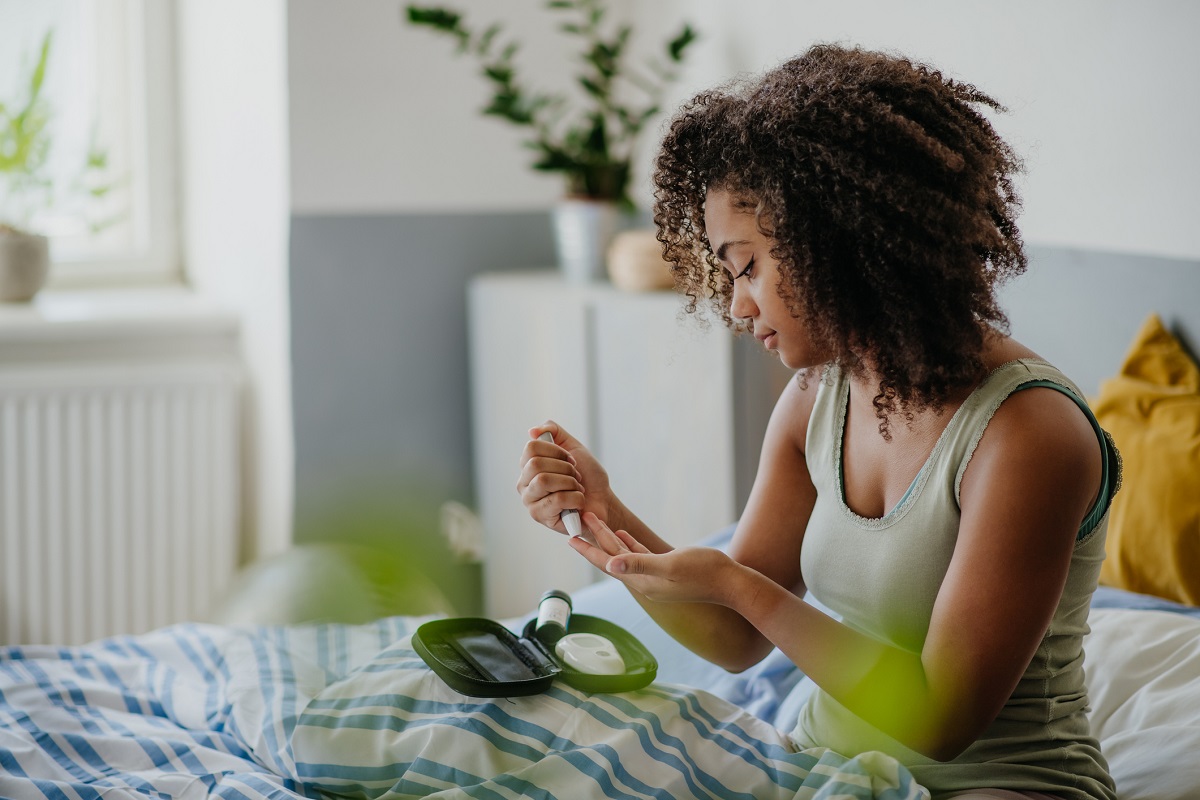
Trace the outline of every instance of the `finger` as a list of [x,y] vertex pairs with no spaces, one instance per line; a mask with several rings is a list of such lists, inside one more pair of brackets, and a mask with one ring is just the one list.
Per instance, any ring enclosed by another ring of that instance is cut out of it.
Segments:
[[517,483],[517,490],[522,496],[535,501],[552,494],[562,492],[570,492],[582,495],[583,485],[576,475],[568,473],[560,473],[544,471],[527,474],[523,472]]
[[562,458],[574,464],[576,459],[565,446],[567,439],[556,439],[553,432],[543,428],[529,428],[529,438],[522,452],[522,462],[531,457],[538,456],[551,456],[555,458]]
[[625,553],[612,556],[603,566],[604,571],[615,576],[631,576],[648,574],[646,558],[636,554]]
[[552,419],[548,419],[540,425],[534,427],[529,430],[530,437],[535,439],[546,433],[550,434],[553,442],[563,445],[575,442],[574,438],[560,425]]
[[539,439],[532,439],[525,444],[518,464],[523,468],[530,462],[534,460],[552,460],[569,464],[573,467],[577,467],[577,462],[573,455],[566,449],[554,443]]
[[[522,470],[521,475],[517,477],[517,492],[523,499],[532,500],[538,500],[556,492],[574,492],[583,495],[583,482],[580,475],[572,471],[565,473],[548,470],[540,471],[532,467]],[[575,509],[579,506],[569,506]]]
[[569,508],[576,508],[581,499],[577,501],[571,498],[582,498],[581,493],[563,492],[547,496],[539,500],[524,503],[534,519],[555,530],[565,534],[566,529],[561,519],[562,512]]
[[647,554],[652,552],[626,531],[622,529],[614,531],[614,533],[625,545],[631,552]]
[[598,545],[609,555],[614,555],[630,551],[625,545],[603,521],[595,514],[591,512],[584,512],[583,521],[595,538]]
[[607,563],[610,559],[610,555],[600,548],[594,545],[582,537],[570,537],[568,540],[568,545],[577,552],[584,556],[586,560],[599,570],[604,571]]

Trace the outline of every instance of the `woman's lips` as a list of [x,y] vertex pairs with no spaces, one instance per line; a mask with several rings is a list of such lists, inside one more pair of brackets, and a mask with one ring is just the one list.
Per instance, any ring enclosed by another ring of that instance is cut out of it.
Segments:
[[758,337],[766,349],[770,350],[774,348],[776,341],[776,333],[772,332],[763,336]]

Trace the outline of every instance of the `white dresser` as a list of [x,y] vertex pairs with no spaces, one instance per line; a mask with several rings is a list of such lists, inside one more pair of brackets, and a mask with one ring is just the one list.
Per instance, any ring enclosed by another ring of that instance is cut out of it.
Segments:
[[609,285],[575,286],[565,284],[555,271],[486,274],[475,279],[469,289],[473,451],[477,500],[485,537],[484,596],[486,614],[500,619],[532,612],[541,593],[550,588],[575,590],[602,576],[567,546],[565,539],[531,520],[515,489],[528,429],[547,419],[555,419],[590,448],[606,468],[616,494],[663,538],[677,546],[693,543],[735,520],[748,494],[768,416],[790,373],[748,337],[735,337],[715,318],[707,325],[682,312],[684,298],[673,292],[626,293]]

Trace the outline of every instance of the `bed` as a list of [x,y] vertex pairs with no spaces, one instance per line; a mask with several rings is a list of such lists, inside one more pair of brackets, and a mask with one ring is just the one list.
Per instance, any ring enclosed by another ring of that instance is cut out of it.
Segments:
[[[409,634],[429,617],[394,617],[365,625],[231,626],[183,624],[135,637],[118,637],[75,648],[32,646],[0,649],[0,797],[312,798],[329,796],[546,797],[845,797],[916,798],[924,795],[886,760],[790,752],[777,729],[789,729],[812,684],[777,653],[747,672],[732,676],[689,655],[659,630],[611,578],[575,594],[576,610],[616,621],[643,641],[660,660],[658,681],[637,693],[589,696],[561,686],[537,698],[484,701],[457,696],[430,674],[411,648]],[[1096,594],[1086,648],[1093,721],[1123,800],[1182,800],[1200,795],[1200,609],[1104,586]]]
[[[606,579],[574,594],[575,610],[614,621],[639,638],[660,662],[657,681],[638,692],[594,696],[558,685],[534,697],[479,701],[457,694],[437,678],[412,649],[411,633],[430,617],[391,617],[366,624],[248,625],[180,624],[142,635],[107,639],[79,647],[13,646],[0,648],[0,798],[273,798],[359,797],[592,798],[868,798],[912,800],[927,796],[901,766],[877,753],[847,759],[828,751],[796,752],[785,736],[813,685],[777,652],[743,674],[730,675],[692,656],[658,629],[615,581]],[[1157,317],[1149,318],[1138,333],[1121,373],[1090,400],[1126,455],[1126,484],[1113,509],[1107,582],[1093,598],[1085,666],[1091,698],[1090,718],[1123,800],[1193,800],[1200,797],[1200,606],[1200,474],[1200,370]],[[723,547],[732,530],[724,528],[707,543]],[[525,619],[503,621],[517,630]]]

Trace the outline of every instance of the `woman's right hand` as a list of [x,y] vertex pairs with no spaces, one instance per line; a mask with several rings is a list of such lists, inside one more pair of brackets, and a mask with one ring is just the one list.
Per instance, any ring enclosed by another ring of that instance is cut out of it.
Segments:
[[[611,491],[607,473],[587,448],[553,421],[548,422],[530,429],[530,441],[526,444],[521,457],[521,472],[516,488],[532,518],[538,522],[560,533],[567,534],[560,517],[561,511],[577,508],[581,515],[588,510],[605,520],[610,514]],[[538,439],[544,433],[551,433],[553,442]]]

